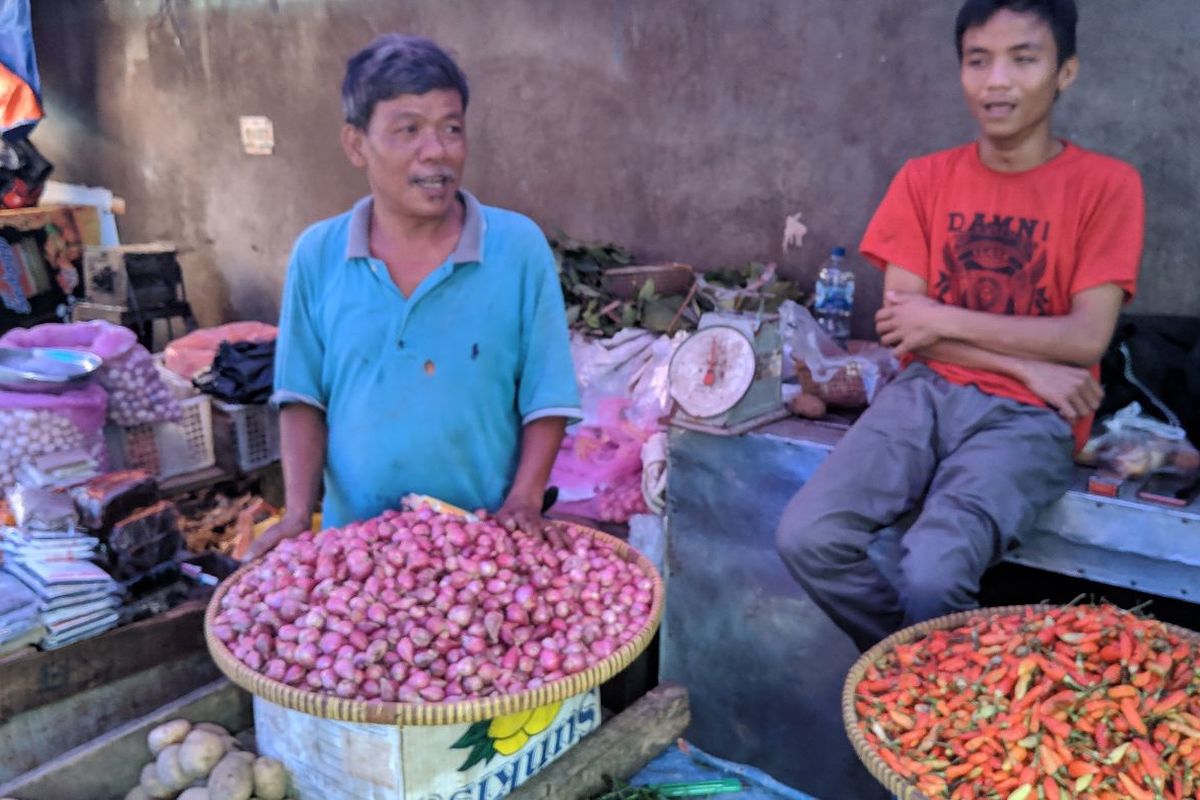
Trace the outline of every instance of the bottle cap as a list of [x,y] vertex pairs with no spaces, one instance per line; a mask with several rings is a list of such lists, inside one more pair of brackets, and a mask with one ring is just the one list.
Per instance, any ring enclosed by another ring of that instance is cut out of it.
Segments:
[[845,248],[841,247],[833,247],[830,255],[837,257],[845,257],[846,253]]

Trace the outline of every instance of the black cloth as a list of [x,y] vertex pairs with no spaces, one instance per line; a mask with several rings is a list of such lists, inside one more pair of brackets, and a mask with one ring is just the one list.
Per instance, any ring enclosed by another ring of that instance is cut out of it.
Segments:
[[209,371],[194,379],[194,384],[202,391],[224,401],[239,404],[254,404],[267,402],[272,391],[274,367],[275,340],[267,342],[221,342]]
[[[1152,393],[1177,416],[1193,444],[1200,446],[1200,318],[1141,315],[1128,315],[1121,318],[1111,344],[1101,363],[1101,381],[1105,391],[1104,400],[1097,414],[1098,419],[1106,417],[1135,401],[1139,402],[1145,412],[1163,421],[1170,421],[1141,387]],[[1130,380],[1126,373],[1132,373],[1134,380]]]

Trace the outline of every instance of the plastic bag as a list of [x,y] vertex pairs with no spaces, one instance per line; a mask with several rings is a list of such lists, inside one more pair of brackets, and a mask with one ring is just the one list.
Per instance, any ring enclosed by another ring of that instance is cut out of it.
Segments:
[[1183,428],[1161,422],[1145,414],[1139,402],[1133,402],[1103,422],[1105,432],[1090,439],[1075,459],[1080,463],[1109,471],[1125,478],[1139,477],[1154,472],[1194,473],[1200,468],[1200,453],[1187,439]]
[[26,329],[13,329],[0,338],[0,346],[26,347],[54,347],[84,350],[100,357],[104,363],[97,376],[99,383],[108,393],[108,413],[113,422],[119,426],[128,427],[140,424],[180,420],[183,411],[173,392],[160,377],[149,351],[139,343],[132,330],[102,320],[68,324],[49,323]]
[[39,624],[38,597],[16,577],[0,572],[0,647],[23,637]]
[[555,510],[608,522],[625,522],[633,514],[647,511],[641,488],[641,452],[643,444],[653,431],[648,431],[625,419],[623,413],[629,406],[629,399],[621,397],[608,397],[600,400],[593,424],[582,423],[574,427],[564,439],[551,473],[550,483],[559,489],[559,499]]
[[671,356],[687,335],[679,332],[673,338],[630,327],[605,340],[572,337],[572,352],[581,392],[584,421],[569,429],[549,479],[561,492],[555,509],[607,522],[625,523],[632,514],[648,512],[642,484],[642,448],[648,439],[663,428],[660,419],[669,411],[671,402],[667,378]]
[[0,491],[15,485],[17,469],[21,464],[38,456],[82,449],[104,469],[108,463],[107,450],[103,433],[108,399],[105,392],[99,385],[90,385],[81,389],[52,395],[32,393],[0,392]]
[[605,398],[616,397],[628,401],[622,415],[644,428],[660,428],[658,420],[669,412],[671,405],[667,375],[671,356],[688,334],[681,332],[669,337],[630,327],[607,339],[598,340],[572,335],[571,347],[586,420],[594,424],[594,412]]
[[173,558],[182,545],[182,539],[178,527],[178,512],[176,506],[168,501],[159,502],[117,522],[107,536],[107,543],[110,554],[110,574],[119,581],[125,581],[136,577]]
[[668,456],[668,441],[666,432],[657,432],[652,435],[644,445],[641,452],[642,466],[642,493],[647,506],[652,513],[660,515],[664,514],[666,509],[666,499]]
[[788,300],[780,307],[781,333],[784,341],[785,363],[794,362],[797,379],[807,394],[815,395],[831,406],[854,408],[868,405],[881,387],[898,369],[898,364],[889,349],[875,342],[851,341],[847,350],[840,347],[820,326],[806,308]]
[[216,327],[197,330],[169,343],[164,350],[164,364],[171,371],[189,380],[208,370],[212,365],[218,349],[222,342],[250,342],[261,343],[275,340],[279,330],[274,326],[259,322],[244,321],[230,323]]
[[18,486],[7,491],[8,500],[18,527],[28,530],[56,531],[73,529],[77,519],[76,511],[70,498],[63,494],[46,489]]
[[70,494],[75,504],[82,527],[95,532],[106,532],[118,521],[133,513],[136,509],[154,504],[158,496],[158,488],[154,477],[141,470],[124,470],[101,475],[71,490]]

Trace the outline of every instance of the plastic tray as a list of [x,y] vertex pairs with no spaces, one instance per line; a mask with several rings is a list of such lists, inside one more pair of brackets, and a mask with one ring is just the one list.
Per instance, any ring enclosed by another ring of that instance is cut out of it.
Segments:
[[280,456],[279,425],[278,412],[268,404],[241,405],[228,403],[214,399],[213,402],[218,410],[229,418],[232,424],[236,465],[241,472],[253,471],[277,461]]

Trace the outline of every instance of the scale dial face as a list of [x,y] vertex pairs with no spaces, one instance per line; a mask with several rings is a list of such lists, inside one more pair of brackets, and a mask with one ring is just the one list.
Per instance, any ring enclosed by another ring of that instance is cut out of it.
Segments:
[[671,395],[687,415],[700,419],[715,417],[732,409],[746,394],[753,382],[756,371],[756,358],[752,342],[740,331],[730,326],[711,326],[698,331],[680,345],[670,363],[668,376]]

